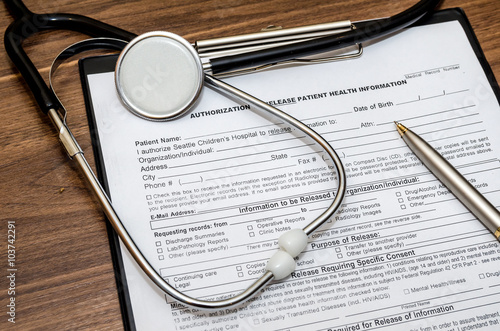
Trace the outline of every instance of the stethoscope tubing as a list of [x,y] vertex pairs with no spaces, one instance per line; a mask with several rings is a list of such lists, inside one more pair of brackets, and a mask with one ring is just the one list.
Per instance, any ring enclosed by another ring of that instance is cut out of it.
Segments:
[[[184,304],[201,309],[218,309],[230,307],[248,300],[274,279],[273,272],[267,271],[248,288],[235,296],[218,301],[201,300],[187,296],[167,283],[149,263],[142,254],[121,222],[108,197],[87,162],[76,141],[69,130],[59,110],[64,108],[53,91],[49,88],[23,49],[21,41],[41,31],[53,29],[73,30],[94,36],[117,38],[128,42],[137,35],[102,22],[81,15],[65,14],[34,14],[19,0],[4,0],[16,20],[6,30],[4,42],[7,52],[25,79],[42,111],[49,116],[59,132],[60,137],[69,154],[78,164],[101,204],[107,217],[133,257],[154,283],[168,295]],[[209,66],[212,73],[218,73],[261,64],[285,61],[295,58],[349,46],[388,34],[413,23],[437,5],[441,0],[423,0],[404,12],[387,19],[377,20],[375,25],[365,24],[362,29],[355,29],[340,35],[325,37],[292,45],[214,59]],[[345,172],[338,156],[330,145],[318,134],[296,119],[229,85],[218,80],[207,74],[204,81],[209,85],[235,95],[267,111],[307,133],[327,152],[337,168],[339,187],[329,208],[302,230],[308,235],[330,219],[342,202],[346,190]]]
[[328,155],[334,164],[337,171],[338,186],[336,194],[334,193],[335,197],[330,206],[319,216],[312,222],[303,229],[304,233],[308,236],[330,219],[341,204],[345,195],[346,189],[346,177],[343,165],[338,155],[333,148],[323,137],[303,123],[292,116],[258,99],[247,93],[212,76],[207,74],[204,81],[210,86],[229,95],[238,97],[239,99],[257,107],[292,125],[313,139],[315,143],[319,144]]
[[[59,137],[69,155],[76,163],[100,204],[108,220],[133,258],[142,270],[147,274],[151,281],[170,297],[188,306],[206,310],[221,309],[241,304],[255,295],[274,279],[273,272],[265,271],[263,275],[257,279],[245,290],[231,297],[216,301],[193,298],[176,289],[164,280],[143,255],[128,232],[114,208],[109,198],[85,158],[76,140],[65,122],[65,112],[61,112],[51,109],[48,114],[59,133]],[[330,206],[318,217],[302,229],[307,236],[329,220],[342,203],[346,190],[346,178],[342,163],[335,151],[324,138],[306,125],[288,114],[212,76],[205,74],[204,79],[207,86],[245,101],[259,109],[270,113],[276,117],[294,126],[309,136],[324,149],[331,159],[337,169],[338,187]],[[50,77],[62,61],[74,55],[87,50],[93,46],[108,49],[118,49],[123,46],[123,42],[106,38],[82,41],[71,46],[59,54],[54,61],[50,71]]]
[[132,40],[136,35],[119,28],[82,15],[68,14],[39,14],[31,12],[20,0],[3,0],[15,19],[6,29],[4,37],[4,42],[5,48],[9,56],[20,72],[31,90],[39,106],[43,113],[47,114],[50,109],[60,109],[61,107],[57,98],[47,85],[31,60],[24,50],[22,44],[25,39],[42,31],[51,30],[70,30],[84,33],[90,36],[99,36],[120,39],[126,41]]

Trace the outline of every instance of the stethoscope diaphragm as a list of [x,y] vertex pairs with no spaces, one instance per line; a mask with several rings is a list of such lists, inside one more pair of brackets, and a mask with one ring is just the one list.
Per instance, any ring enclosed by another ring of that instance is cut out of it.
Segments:
[[180,36],[167,32],[148,32],[132,40],[121,53],[116,65],[115,78],[118,94],[125,105],[130,111],[139,116],[151,120],[162,121],[174,119],[186,113],[196,101],[203,85],[204,72],[201,61],[194,47]]

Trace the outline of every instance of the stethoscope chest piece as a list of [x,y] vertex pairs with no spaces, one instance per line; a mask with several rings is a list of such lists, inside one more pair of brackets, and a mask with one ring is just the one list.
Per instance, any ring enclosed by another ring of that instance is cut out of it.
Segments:
[[119,96],[127,108],[136,115],[152,120],[161,121],[170,120],[185,114],[196,101],[203,85],[204,72],[201,61],[194,47],[181,37],[168,32],[151,32],[139,36],[130,42],[121,53],[118,59],[115,72],[115,80]]

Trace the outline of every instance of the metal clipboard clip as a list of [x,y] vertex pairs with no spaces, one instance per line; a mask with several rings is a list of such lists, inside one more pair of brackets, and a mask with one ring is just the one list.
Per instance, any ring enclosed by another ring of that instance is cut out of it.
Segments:
[[[282,46],[346,32],[356,28],[348,19],[343,21],[319,24],[293,28],[284,29],[280,26],[269,26],[256,33],[238,35],[198,41],[193,44],[201,59],[211,59]],[[357,44],[357,50],[347,53],[338,54],[330,56],[301,58],[258,66],[228,72],[217,75],[217,77],[228,77],[270,69],[279,66],[302,64],[312,64],[343,60],[357,58],[361,56],[363,52],[363,48],[361,44]]]

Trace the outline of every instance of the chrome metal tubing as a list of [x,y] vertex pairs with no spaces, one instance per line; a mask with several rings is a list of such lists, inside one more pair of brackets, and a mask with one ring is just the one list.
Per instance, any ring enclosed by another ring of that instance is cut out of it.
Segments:
[[312,129],[292,116],[266,103],[261,100],[250,95],[210,75],[206,74],[205,81],[208,85],[216,89],[237,97],[257,107],[270,113],[280,119],[292,125],[308,135],[316,141],[327,153],[335,165],[338,179],[338,188],[334,198],[330,206],[318,217],[304,228],[303,230],[308,236],[330,219],[341,205],[346,192],[346,177],[342,162],[335,151],[328,142]]

